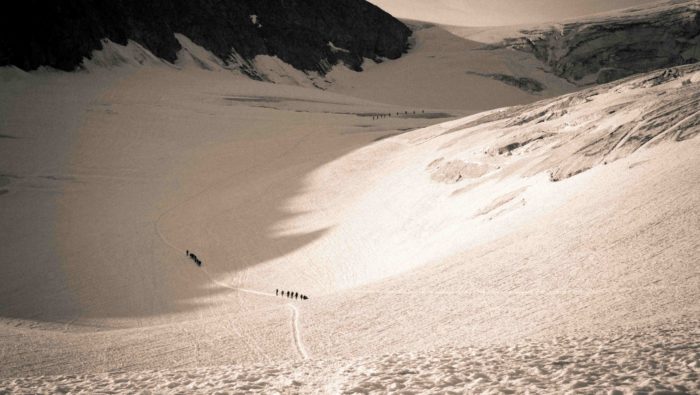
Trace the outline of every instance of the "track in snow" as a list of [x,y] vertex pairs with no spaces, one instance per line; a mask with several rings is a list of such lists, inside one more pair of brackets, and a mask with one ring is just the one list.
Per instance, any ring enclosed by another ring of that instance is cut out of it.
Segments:
[[292,322],[294,337],[294,341],[296,349],[303,359],[310,359],[307,352],[302,341],[298,322],[299,316],[299,312],[297,307],[294,304],[290,303],[288,305],[292,311]]
[[[292,310],[292,326],[294,345],[302,359],[309,359],[308,354],[302,342],[298,322],[298,309],[293,304],[289,303],[288,305]],[[273,297],[277,296],[271,293],[244,288],[231,286],[223,282],[216,280],[204,266],[202,269],[211,282],[219,286],[240,292],[241,292],[263,296]],[[161,218],[171,210],[168,210],[159,217],[154,223],[155,230],[161,240],[169,247],[176,251],[182,251],[182,249],[176,246],[167,239],[161,231],[159,226]]]

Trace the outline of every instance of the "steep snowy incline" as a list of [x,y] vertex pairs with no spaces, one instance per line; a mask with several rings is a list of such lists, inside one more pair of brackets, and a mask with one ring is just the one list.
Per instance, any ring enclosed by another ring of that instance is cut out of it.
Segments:
[[700,132],[700,114],[696,111],[700,97],[700,64],[655,72],[529,105],[499,109],[398,136],[358,150],[319,169],[307,179],[306,193],[289,200],[288,209],[303,214],[277,225],[281,233],[310,231],[320,228],[330,229],[323,238],[281,259],[300,256],[325,256],[324,267],[334,273],[336,287],[348,288],[390,276],[507,235],[585,194],[585,187],[576,181],[565,183],[561,181],[592,168],[605,166],[645,148],[690,140]]

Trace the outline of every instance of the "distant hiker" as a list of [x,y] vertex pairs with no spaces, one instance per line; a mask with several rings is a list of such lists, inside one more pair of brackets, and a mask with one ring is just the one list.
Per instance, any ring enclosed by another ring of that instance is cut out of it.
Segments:
[[278,296],[279,291],[280,290],[276,289],[276,296]]
[[186,256],[189,256],[189,250],[186,250]]
[[289,298],[290,291],[286,291],[286,296]]

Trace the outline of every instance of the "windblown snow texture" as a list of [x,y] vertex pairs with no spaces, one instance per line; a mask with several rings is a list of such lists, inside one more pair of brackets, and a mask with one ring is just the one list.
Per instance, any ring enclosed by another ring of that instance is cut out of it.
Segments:
[[[102,47],[101,40],[106,39],[125,45],[129,39],[139,43],[163,60],[173,62],[180,47],[173,33],[181,33],[227,62],[234,54],[248,61],[257,55],[273,55],[301,70],[325,73],[331,65],[341,62],[356,70],[361,70],[362,59],[399,58],[407,48],[407,40],[411,33],[407,27],[385,12],[363,0],[303,0],[156,0],[152,1],[124,0],[110,1],[72,0],[57,2],[45,2],[32,0],[17,3],[0,18],[0,66],[14,65],[24,70],[32,70],[44,65],[68,71],[73,70],[93,51]],[[346,51],[334,51],[329,42]]]

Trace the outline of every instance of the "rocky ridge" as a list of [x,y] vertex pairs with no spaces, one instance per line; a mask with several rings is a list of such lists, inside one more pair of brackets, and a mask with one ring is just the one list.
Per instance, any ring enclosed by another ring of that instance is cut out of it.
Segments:
[[106,2],[75,0],[48,3],[31,0],[17,4],[0,18],[0,66],[12,65],[24,70],[34,70],[43,65],[66,71],[74,70],[95,51],[102,48],[106,39],[125,46],[130,40],[139,44],[162,60],[173,63],[182,47],[175,34],[182,34],[227,63],[257,79],[257,75],[246,68],[246,63],[258,55],[275,56],[297,69],[325,74],[331,66],[341,62],[358,72],[365,58],[376,60],[399,58],[406,50],[411,32],[405,25],[377,7],[363,0],[338,0],[331,2],[320,0],[156,0],[145,2],[134,0],[121,0]]
[[490,49],[507,47],[531,53],[545,64],[555,74],[579,85],[610,82],[630,75],[662,68],[698,62],[700,58],[700,1],[671,1],[651,6],[627,9],[611,14],[539,28],[520,29],[521,36],[508,38],[499,43],[486,47]]

